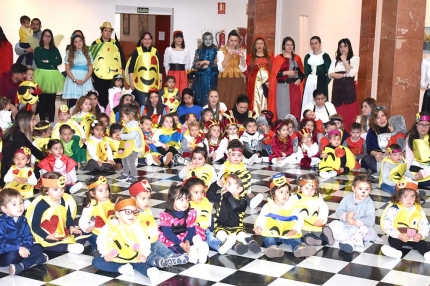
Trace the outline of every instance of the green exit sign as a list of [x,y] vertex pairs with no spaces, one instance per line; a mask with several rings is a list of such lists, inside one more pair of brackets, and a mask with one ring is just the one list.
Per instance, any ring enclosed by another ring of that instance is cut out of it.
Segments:
[[139,7],[137,7],[137,13],[149,13],[149,8]]

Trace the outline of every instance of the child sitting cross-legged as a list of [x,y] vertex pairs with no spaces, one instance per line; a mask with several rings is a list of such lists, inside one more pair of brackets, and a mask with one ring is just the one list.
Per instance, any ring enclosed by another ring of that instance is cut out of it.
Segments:
[[362,126],[358,123],[356,122],[351,125],[351,128],[350,137],[346,138],[342,145],[349,148],[351,152],[355,155],[356,160],[361,160],[367,153],[365,138],[364,140],[361,136],[361,134]]
[[268,198],[267,204],[263,206],[255,223],[254,232],[258,235],[262,235],[264,243],[266,247],[265,253],[267,257],[272,258],[284,256],[284,251],[277,247],[277,243],[283,243],[291,246],[295,257],[304,257],[312,255],[316,252],[315,246],[306,246],[302,244],[301,239],[302,234],[301,231],[304,222],[299,210],[295,206],[298,200],[296,194],[291,194],[292,189],[287,178],[282,174],[277,174],[272,177],[270,185],[270,198]]

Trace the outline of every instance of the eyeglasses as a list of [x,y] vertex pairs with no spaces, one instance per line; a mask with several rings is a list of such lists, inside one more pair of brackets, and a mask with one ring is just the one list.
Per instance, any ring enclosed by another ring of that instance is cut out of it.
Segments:
[[425,128],[426,129],[430,127],[430,124],[426,124],[419,123],[415,124],[418,126],[416,127]]
[[378,106],[374,109],[379,110],[385,110],[385,107],[383,106]]
[[119,212],[124,211],[126,215],[129,215],[134,214],[132,215],[137,216],[139,215],[139,211],[135,210],[135,211],[128,209],[123,209],[119,210]]

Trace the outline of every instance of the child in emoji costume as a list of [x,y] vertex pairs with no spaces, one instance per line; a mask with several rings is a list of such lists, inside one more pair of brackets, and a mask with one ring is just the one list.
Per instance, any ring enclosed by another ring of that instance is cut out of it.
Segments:
[[332,229],[335,240],[340,241],[339,245],[341,250],[348,253],[352,253],[355,245],[356,246],[364,247],[363,241],[374,241],[378,239],[378,237],[374,229],[375,221],[375,207],[372,200],[369,196],[371,189],[371,181],[367,176],[359,175],[354,178],[352,185],[353,193],[344,197],[336,210],[336,214],[339,219],[331,222],[328,226]]
[[199,227],[205,231],[206,241],[210,248],[216,250],[221,254],[225,254],[229,249],[231,249],[236,242],[236,236],[234,233],[230,235],[223,241],[215,237],[213,233],[214,227],[214,219],[212,214],[213,210],[213,206],[205,196],[205,183],[200,179],[196,177],[192,177],[185,180],[183,184],[185,188],[189,189],[190,195],[190,205],[197,213],[197,217],[196,221],[197,227]]
[[429,233],[429,224],[426,215],[419,202],[418,183],[406,179],[402,179],[396,186],[396,192],[391,198],[391,203],[385,209],[381,217],[381,228],[388,236],[388,245],[383,245],[381,250],[384,255],[399,259],[403,256],[401,249],[405,245],[417,250],[428,262],[430,259],[430,249],[425,241]]
[[137,208],[139,212],[138,219],[142,226],[146,236],[148,238],[151,245],[151,252],[147,259],[146,263],[151,266],[154,266],[158,268],[163,268],[175,265],[186,264],[189,260],[188,254],[179,254],[175,253],[164,244],[158,240],[159,234],[158,228],[150,208],[150,204],[152,188],[147,180],[143,180],[134,183],[130,186],[129,191],[131,198],[135,199]]
[[87,170],[92,171],[105,171],[113,169],[113,165],[116,163],[113,160],[113,155],[107,137],[104,136],[105,132],[105,128],[103,124],[99,121],[95,120],[91,125],[92,136],[88,138],[85,142],[87,149]]
[[20,104],[25,105],[27,110],[32,110],[32,106],[36,104],[39,100],[39,96],[42,92],[42,91],[37,84],[31,81],[23,81],[19,86],[17,90],[17,97]]
[[144,232],[140,222],[136,218],[139,213],[136,206],[136,202],[133,198],[123,199],[118,198],[114,208],[117,219],[108,220],[106,224],[101,230],[97,240],[97,247],[102,257],[95,257],[92,262],[93,266],[101,270],[116,273],[120,273],[125,275],[134,276],[134,270],[149,278],[151,284],[157,282],[159,275],[159,270],[147,264],[147,258],[150,254],[150,243]]
[[81,96],[77,101],[74,109],[72,115],[72,120],[76,121],[82,128],[84,131],[85,135],[86,136],[81,138],[89,138],[91,134],[91,125],[94,121],[96,118],[95,113],[96,115],[95,107],[92,106],[92,101],[90,97],[88,96]]
[[308,257],[316,252],[315,247],[302,245],[301,240],[302,235],[301,230],[303,226],[303,218],[299,212],[295,207],[298,199],[296,195],[291,193],[292,189],[287,178],[281,173],[273,175],[270,185],[270,197],[267,202],[263,207],[255,223],[254,232],[258,235],[262,235],[266,248],[265,252],[268,258],[283,257],[285,252],[277,247],[277,243],[283,243],[291,246],[295,257]]
[[71,119],[70,113],[70,109],[65,105],[61,105],[58,110],[58,112],[59,122],[56,123],[52,131],[51,136],[52,139],[60,139],[60,127],[63,125],[69,125],[72,130],[74,130],[74,135],[80,137],[80,139],[84,139],[87,138],[86,135],[85,131],[83,130],[82,126],[73,119]]
[[[47,146],[50,139],[51,133],[51,126],[49,122],[47,121],[38,121],[33,130],[33,139],[32,144],[37,148],[44,153],[48,153],[48,149]],[[39,162],[33,155],[31,158],[31,161],[34,165],[34,163]]]
[[108,222],[110,217],[114,215],[114,205],[112,201],[113,200],[107,180],[103,175],[98,177],[92,177],[87,179],[86,183],[88,187],[88,191],[84,200],[82,213],[79,219],[79,226],[82,231],[87,234],[91,234],[88,239],[91,245],[93,253],[97,248],[96,240],[103,226]]
[[43,246],[45,251],[62,252],[68,251],[77,254],[82,253],[84,249],[83,245],[76,241],[85,237],[75,237],[75,235],[82,235],[82,232],[75,227],[73,219],[75,218],[77,209],[76,203],[71,195],[64,193],[66,183],[66,179],[58,173],[54,172],[48,172],[43,175],[41,179],[42,188],[41,195],[31,202],[27,210],[26,217],[33,233],[35,241]]
[[[10,188],[15,189],[20,192],[24,199],[30,198],[34,196],[33,190],[35,185],[37,184],[37,179],[35,176],[33,168],[27,166],[30,162],[31,152],[29,148],[25,147],[21,147],[15,151],[13,159],[14,165],[11,166],[9,170],[6,174],[4,178],[5,188]],[[25,201],[25,207],[27,208],[30,201]]]
[[204,240],[206,239],[204,231],[200,228],[196,226],[196,222],[197,214],[195,210],[190,208],[189,199],[189,190],[174,183],[170,186],[169,190],[166,208],[164,212],[160,213],[159,240],[171,249],[174,253],[187,253],[189,256],[189,262],[195,264],[199,262],[203,264],[206,263],[209,250],[209,246]]
[[196,177],[201,179],[204,183],[206,192],[211,185],[211,184],[215,183],[217,178],[215,169],[210,165],[206,163],[207,159],[207,151],[206,147],[198,147],[193,150],[191,157],[191,161],[186,167],[182,168],[178,175],[182,179],[188,179],[192,177]]

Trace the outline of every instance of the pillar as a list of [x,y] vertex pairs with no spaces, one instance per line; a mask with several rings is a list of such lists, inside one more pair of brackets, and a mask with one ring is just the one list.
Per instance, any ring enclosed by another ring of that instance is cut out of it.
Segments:
[[277,0],[248,0],[248,13],[247,52],[250,53],[254,42],[255,37],[262,35],[266,38],[267,47],[270,52],[274,52],[275,35],[276,25],[276,14]]
[[408,127],[412,124],[416,113],[420,108],[418,108],[420,92],[420,70],[423,52],[423,44],[426,4],[426,0],[392,0],[388,1],[383,1],[382,14],[379,64],[377,98],[378,105],[384,105],[387,109],[390,116],[400,114],[404,116]]

